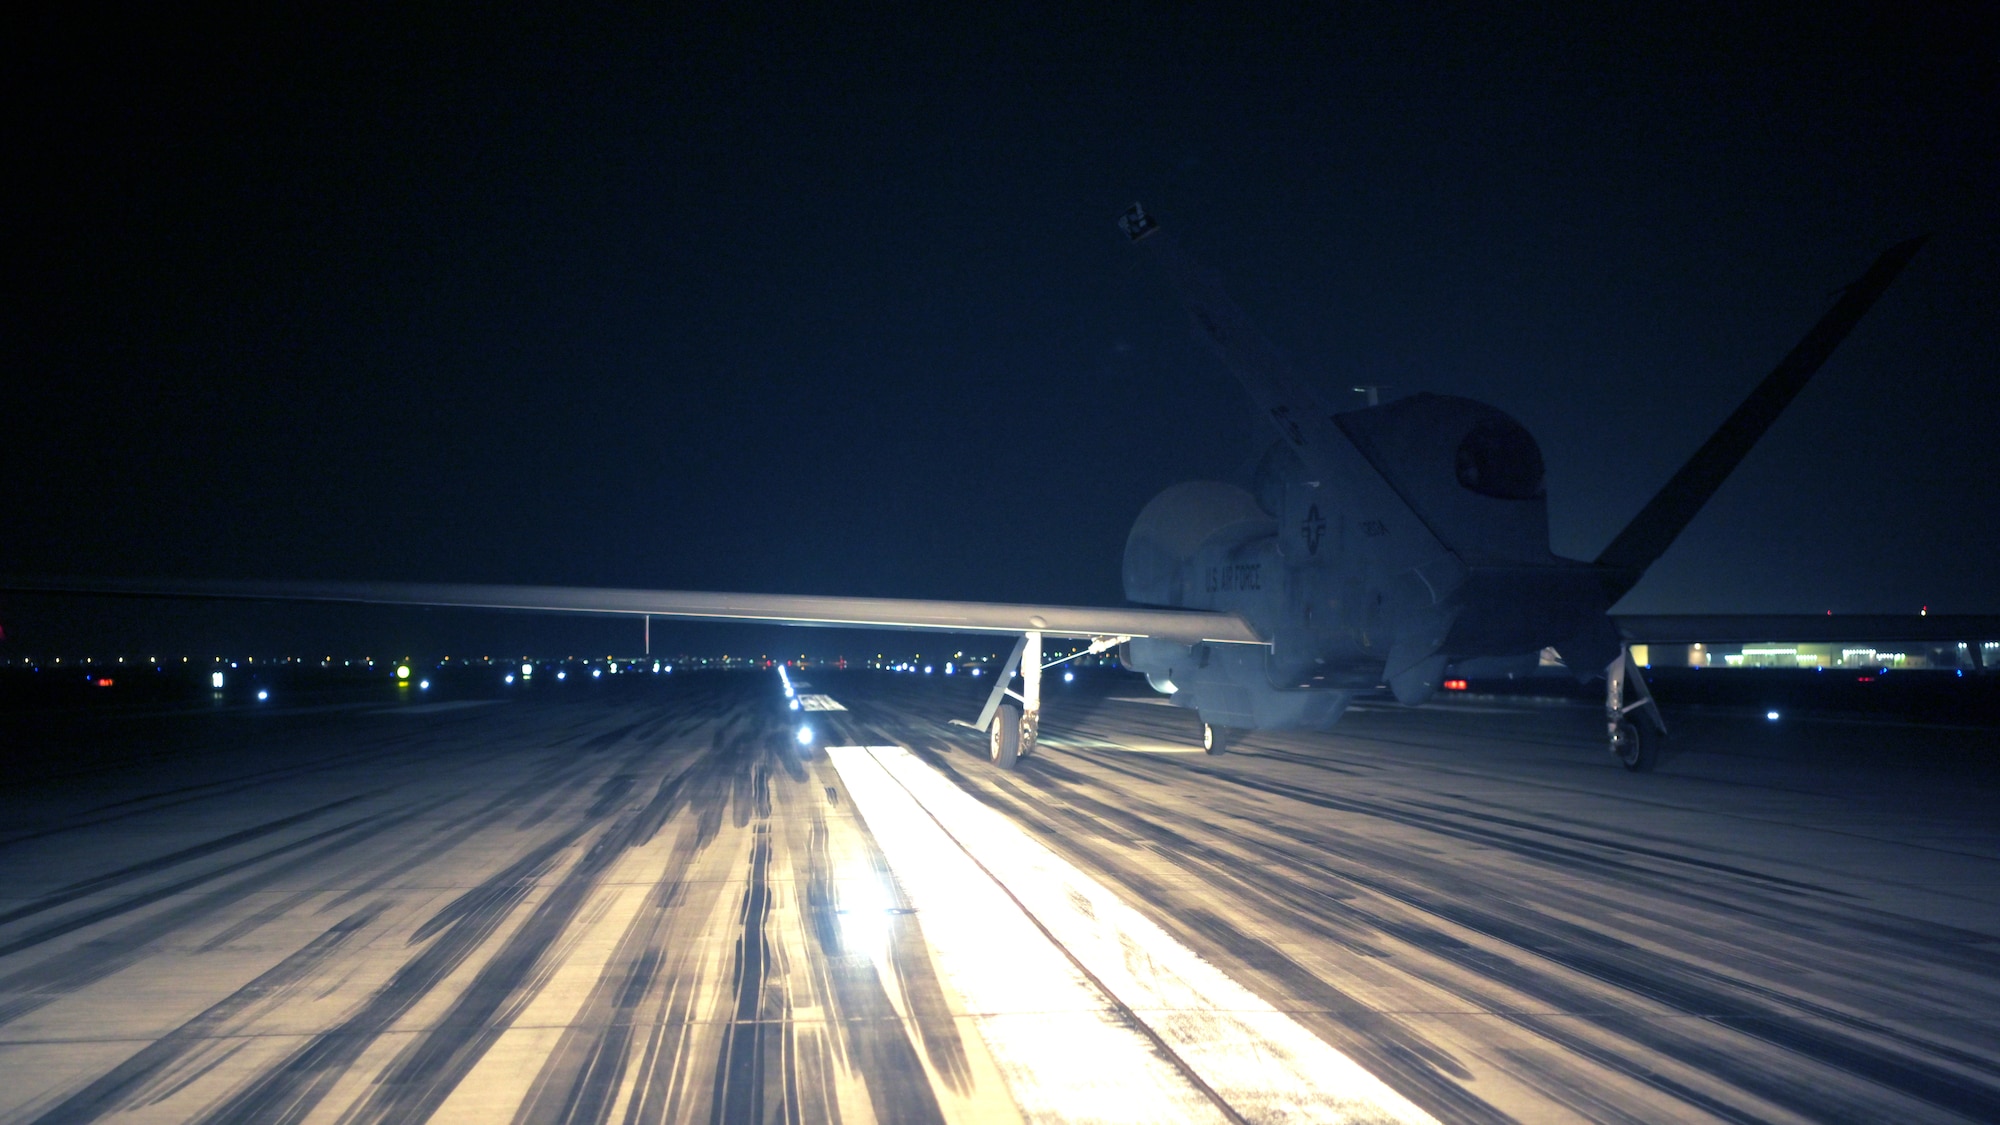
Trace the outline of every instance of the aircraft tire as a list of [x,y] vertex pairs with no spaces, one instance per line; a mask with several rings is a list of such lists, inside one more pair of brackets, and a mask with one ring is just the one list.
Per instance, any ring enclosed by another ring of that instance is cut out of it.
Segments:
[[1234,731],[1230,728],[1216,726],[1204,722],[1202,742],[1205,753],[1211,756],[1217,756],[1227,753],[1234,740]]
[[1659,750],[1657,737],[1642,724],[1633,722],[1629,717],[1621,717],[1616,721],[1611,736],[1611,748],[1614,755],[1627,771],[1638,773],[1651,772],[1657,764]]
[[1028,718],[1024,717],[1019,724],[1020,732],[1017,753],[1017,760],[1027,758],[1038,749],[1038,718]]
[[999,769],[1012,771],[1016,766],[1021,746],[1022,725],[1020,708],[1012,704],[1003,704],[998,709],[989,732],[989,753],[992,761]]

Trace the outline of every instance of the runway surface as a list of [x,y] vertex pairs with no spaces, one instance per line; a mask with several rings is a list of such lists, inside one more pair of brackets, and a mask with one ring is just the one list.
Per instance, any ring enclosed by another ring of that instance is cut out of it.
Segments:
[[1051,689],[1042,750],[1006,775],[946,719],[976,712],[981,682],[871,673],[812,674],[813,711],[786,710],[774,674],[717,673],[539,687],[514,699],[411,704],[373,696],[292,706],[0,716],[0,733],[37,750],[12,780],[0,829],[0,1121],[1330,1121],[1996,1121],[2000,1116],[2000,749],[1993,732],[1711,713],[1672,714],[1675,752],[1658,775],[1629,776],[1609,759],[1588,706],[1465,698],[1415,711],[1359,704],[1334,734],[1254,735],[1223,758],[1195,752],[1192,717],[1105,679]]

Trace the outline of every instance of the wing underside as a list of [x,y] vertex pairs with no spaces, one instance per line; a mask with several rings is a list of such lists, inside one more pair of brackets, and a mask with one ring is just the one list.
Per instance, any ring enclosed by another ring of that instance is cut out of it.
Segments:
[[0,579],[0,590],[136,597],[294,601],[636,616],[829,627],[846,627],[968,634],[1020,634],[1032,631],[1051,637],[1152,637],[1184,643],[1262,644],[1266,640],[1237,614],[1181,610],[1062,606],[938,600],[573,587],[291,581],[273,582],[231,581]]

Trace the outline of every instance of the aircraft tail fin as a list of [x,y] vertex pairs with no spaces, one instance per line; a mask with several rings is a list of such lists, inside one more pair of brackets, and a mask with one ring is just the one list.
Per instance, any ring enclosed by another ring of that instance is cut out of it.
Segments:
[[1846,287],[1838,301],[1600,554],[1594,564],[1605,571],[1607,592],[1614,601],[1628,591],[1679,535],[1920,248],[1929,236],[1920,236],[1888,248],[1857,281]]
[[1258,412],[1276,426],[1282,439],[1299,448],[1308,442],[1306,427],[1326,418],[1329,414],[1275,346],[1257,330],[1211,274],[1200,268],[1137,202],[1122,214],[1117,223],[1128,238],[1152,251],[1177,289],[1201,336],[1232,371],[1249,394]]

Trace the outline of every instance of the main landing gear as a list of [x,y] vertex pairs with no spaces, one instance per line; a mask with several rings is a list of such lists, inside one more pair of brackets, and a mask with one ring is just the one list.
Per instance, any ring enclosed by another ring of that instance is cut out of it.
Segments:
[[[998,671],[992,692],[976,723],[953,719],[950,724],[984,732],[988,738],[989,756],[997,767],[1011,771],[1020,760],[1031,755],[1037,746],[1041,699],[1042,633],[1030,630],[1017,642],[1005,665]],[[1095,637],[1085,652],[1061,659],[1066,661],[1077,655],[1092,655],[1110,650],[1130,637]],[[1018,693],[1009,686],[1018,670],[1023,683]]]
[[[1620,655],[1607,667],[1606,719],[1610,751],[1627,770],[1633,772],[1651,772],[1658,763],[1661,742],[1667,734],[1666,724],[1639,670],[1631,663],[1628,650],[1621,646]],[[1628,683],[1636,697],[1631,703],[1624,702]]]

